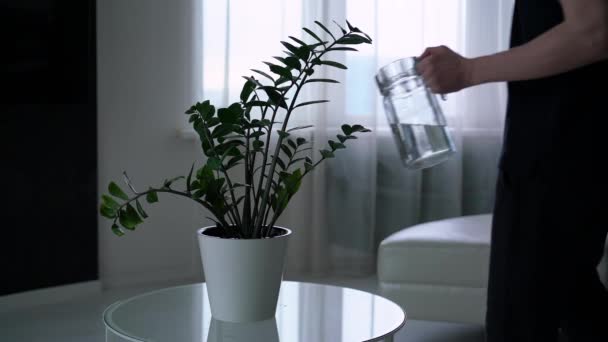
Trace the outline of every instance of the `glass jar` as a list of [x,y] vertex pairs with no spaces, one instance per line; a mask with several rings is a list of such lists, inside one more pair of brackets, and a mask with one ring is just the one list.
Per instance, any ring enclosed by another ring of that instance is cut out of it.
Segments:
[[426,86],[416,70],[416,57],[408,57],[393,62],[382,67],[376,75],[377,85],[383,97],[384,110],[398,149],[402,161],[406,168],[416,170],[434,166],[450,158],[456,151],[452,137],[449,131],[444,115],[435,95]]

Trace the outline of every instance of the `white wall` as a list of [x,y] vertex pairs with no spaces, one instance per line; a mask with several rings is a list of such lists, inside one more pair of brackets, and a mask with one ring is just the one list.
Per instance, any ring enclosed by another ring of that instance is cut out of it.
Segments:
[[[177,137],[177,129],[185,117],[183,111],[199,98],[195,95],[200,87],[200,71],[191,69],[199,49],[192,42],[198,40],[194,35],[198,8],[195,0],[105,0],[97,2],[98,70],[98,132],[99,192],[105,194],[109,180],[122,181],[121,171],[126,170],[137,187],[143,189],[150,185],[160,185],[164,178],[187,174],[193,161],[201,162],[200,148],[194,140],[185,140]],[[100,217],[99,228],[100,277],[105,287],[109,287],[147,281],[200,278],[202,272],[199,267],[198,247],[194,237],[195,229],[208,223],[202,210],[188,200],[160,194],[160,201],[147,211],[150,218],[134,232],[118,237],[111,233],[109,220]]]

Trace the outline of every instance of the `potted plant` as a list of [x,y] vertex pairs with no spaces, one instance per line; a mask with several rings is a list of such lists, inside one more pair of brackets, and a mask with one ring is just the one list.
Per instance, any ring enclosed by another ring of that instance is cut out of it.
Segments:
[[[187,175],[165,180],[161,186],[138,192],[125,172],[125,183],[133,194],[129,195],[114,182],[109,182],[108,193],[101,196],[100,214],[112,221],[111,230],[120,237],[127,230],[134,230],[148,216],[142,204],[144,198],[149,205],[158,201],[158,194],[163,193],[186,197],[196,202],[208,211],[215,225],[198,229],[197,233],[212,314],[217,319],[225,321],[252,321],[268,319],[274,316],[282,276],[287,241],[292,232],[286,228],[275,226],[276,222],[300,187],[303,178],[324,161],[333,157],[338,150],[345,148],[348,141],[357,138],[356,134],[371,131],[360,125],[344,125],[335,140],[328,140],[328,148],[320,150],[318,159],[309,157],[309,141],[295,132],[312,126],[290,127],[289,120],[293,113],[304,106],[327,102],[328,100],[298,102],[298,97],[303,87],[321,82],[338,83],[334,80],[314,77],[315,70],[320,67],[347,69],[345,65],[329,60],[331,53],[337,51],[358,51],[350,45],[371,44],[372,38],[346,21],[348,30],[337,24],[341,34],[336,35],[320,22],[315,22],[330,38],[326,41],[306,27],[302,29],[315,41],[309,44],[290,35],[291,42],[281,42],[286,49],[284,57],[275,57],[279,64],[267,63],[270,72],[251,69],[259,77],[247,76],[240,95],[240,101],[223,108],[216,109],[209,101],[197,102],[184,112],[199,136],[206,161],[199,169],[193,164]],[[244,177],[239,183],[231,178],[237,170]],[[174,186],[178,181],[184,183],[180,190]]]

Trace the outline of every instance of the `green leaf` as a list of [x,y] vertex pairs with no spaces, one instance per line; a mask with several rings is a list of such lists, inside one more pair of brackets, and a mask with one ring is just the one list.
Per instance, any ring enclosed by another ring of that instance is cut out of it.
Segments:
[[314,125],[307,125],[305,126],[299,126],[288,129],[287,132],[290,132],[298,130],[310,128],[314,127]]
[[338,27],[345,36],[347,33],[347,31],[340,25],[334,20],[332,21],[334,22],[337,27],[338,25]]
[[290,174],[288,173],[283,177],[283,181],[285,185],[285,189],[286,189],[288,193],[290,198],[299,190],[301,183],[301,179],[302,175],[300,170],[299,169],[294,172]]
[[298,48],[298,53],[294,54],[303,61],[307,61],[310,55],[311,49],[307,46],[305,45]]
[[294,109],[300,107],[313,104],[316,104],[329,102],[329,100],[315,100],[317,101],[312,101],[304,102],[300,103],[294,107]]
[[305,170],[306,172],[310,172],[314,167],[315,166],[311,163],[305,163],[304,166],[305,166]]
[[281,130],[277,130],[278,135],[282,138],[287,138],[290,134],[286,132]]
[[195,190],[200,188],[200,182],[198,180],[194,180],[194,182],[193,180],[190,186],[190,191]]
[[158,202],[158,196],[156,191],[151,191],[146,194],[146,198],[147,202],[151,204],[152,203]]
[[[293,80],[292,79],[288,79],[284,77],[280,77],[280,78],[276,80],[275,85],[277,85],[277,86],[289,81]],[[282,91],[286,87],[283,87],[279,88],[275,88]]]
[[189,118],[188,122],[191,123],[199,119],[199,115],[191,115]]
[[321,65],[326,65],[342,69],[346,69],[348,68],[344,65],[338,62],[332,61],[315,59],[315,63]]
[[221,123],[219,118],[217,117],[211,117],[207,122],[207,127],[210,128],[215,126]]
[[284,98],[283,97],[279,92],[272,88],[266,87],[263,88],[264,92],[265,91],[269,98],[272,103],[286,109],[287,105]]
[[295,142],[291,139],[289,139],[288,142],[288,144],[292,149],[297,150],[297,146]]
[[117,224],[113,224],[111,228],[113,233],[118,236],[123,236],[124,234],[124,233]]
[[138,200],[136,200],[136,205],[137,211],[141,217],[145,219],[146,218],[148,217],[147,213],[146,213]]
[[121,225],[125,228],[129,230],[134,230],[136,224],[132,217],[128,214],[126,210],[121,210],[119,216],[119,221]]
[[105,217],[111,219],[112,219],[116,217],[116,209],[111,208],[105,205],[106,204],[101,204],[100,209],[100,214]]
[[332,37],[332,38],[335,42],[336,39],[329,29],[323,25],[323,24],[318,21],[315,21],[315,23],[319,26]]
[[320,43],[310,44],[306,46],[311,50],[311,51],[317,48],[318,47],[323,46],[328,43],[328,41],[324,41]]
[[209,166],[205,165],[205,166],[199,169],[196,176],[200,184],[199,189],[205,193],[208,189],[210,183],[214,180],[214,176],[213,171]]
[[191,189],[191,179],[193,171],[194,165],[194,163],[193,163],[189,172],[188,177],[187,175],[186,181],[187,193],[190,193]]
[[321,82],[326,83],[339,83],[341,82],[331,79],[316,78],[312,79],[308,79],[305,83]]
[[111,197],[106,195],[102,195],[103,206],[104,205],[110,209],[117,210],[120,206],[121,205],[117,202]]
[[335,157],[332,151],[331,151],[324,149],[325,150],[320,150],[322,157],[327,159],[329,158],[333,158]]
[[345,124],[341,126],[342,130],[343,131],[345,135],[349,136],[351,135],[353,131],[351,126],[346,124]]
[[347,140],[352,139],[357,139],[357,137],[352,135],[348,136],[340,135],[341,134],[337,135],[337,138],[341,141],[339,142],[343,143]]
[[194,113],[195,113],[196,109],[195,105],[192,105],[189,109],[185,111],[186,116],[187,115],[190,115]]
[[280,166],[283,171],[284,169],[285,171],[286,167],[285,163],[282,161],[283,160],[277,157],[276,159],[276,163]]
[[273,58],[277,59],[279,61],[284,64],[285,64],[285,58],[283,57],[277,56],[273,56]]
[[288,58],[284,58],[283,63],[289,67],[297,70],[301,70],[301,64],[299,60],[297,58],[293,57],[286,57]]
[[358,51],[357,49],[350,47],[333,47],[326,50],[327,51]]
[[227,108],[223,108],[218,110],[218,115],[219,119],[222,123],[229,124],[235,124],[239,123],[242,117],[243,113],[243,109],[239,103],[234,103]]
[[247,80],[244,85],[241,92],[240,97],[241,101],[244,103],[248,100],[251,93],[256,89],[256,85],[253,81]]
[[264,135],[266,134],[265,132],[260,130],[261,131],[258,131],[254,132],[249,135],[249,138],[259,138],[259,137]]
[[342,44],[347,45],[354,44],[371,43],[371,41],[367,38],[356,35],[350,35],[348,36],[342,37],[335,42],[338,44]]
[[263,62],[268,65],[270,69],[270,71],[280,76],[288,79],[292,79],[293,77],[290,71],[287,69],[278,65],[267,62]]
[[313,160],[309,157],[307,157],[309,156],[305,157],[305,161],[306,163],[313,164]]
[[305,27],[304,26],[303,30],[310,35],[315,39],[321,43],[322,44],[323,44],[323,40],[312,31],[309,29]]
[[127,204],[126,209],[121,210],[119,217],[120,222],[123,227],[130,230],[134,230],[137,225],[143,222],[135,209],[131,204]]
[[269,103],[265,101],[261,101],[255,100],[257,101],[252,101],[245,104],[245,107],[254,107],[258,106],[260,107],[264,107],[269,105]]
[[202,189],[195,191],[192,196],[194,198],[198,199],[204,196],[207,193],[203,190]]
[[370,132],[372,131],[368,129],[363,126],[359,125],[353,125],[352,127],[352,131],[355,132],[362,132],[362,133],[366,132]]
[[126,211],[127,213],[136,225],[142,223],[143,221],[140,217],[135,208],[129,203],[126,207]]
[[212,138],[216,138],[225,136],[230,133],[234,131],[232,125],[225,123],[215,127],[211,135]]
[[333,151],[340,149],[343,149],[347,147],[344,144],[335,142],[336,141],[330,140],[328,142]]
[[281,41],[281,44],[287,48],[287,50],[288,50],[295,55],[298,56],[298,48],[287,42],[283,41]]
[[213,170],[217,171],[221,169],[221,162],[219,158],[215,157],[210,157],[207,161],[206,165],[212,170]]
[[314,69],[312,68],[308,68],[304,69],[304,72],[309,76],[313,74],[314,73]]
[[110,194],[116,197],[124,200],[128,200],[129,199],[125,192],[114,182],[110,182],[108,189]]
[[300,146],[306,143],[308,141],[304,138],[300,137],[296,139],[296,142],[298,146]]
[[305,42],[295,37],[291,36],[288,37],[293,40],[299,44],[302,45],[308,45]]
[[268,74],[262,71],[255,69],[251,69],[251,71],[255,72],[267,78],[273,82],[274,84],[274,78],[273,78]]
[[253,142],[253,145],[254,149],[262,148],[264,146],[264,142],[260,140],[257,140]]
[[227,170],[237,165],[240,160],[244,159],[244,156],[240,155],[239,156],[235,156],[233,157],[227,162],[226,167]]
[[293,154],[287,145],[282,144],[280,147],[283,152],[290,158],[294,155]]
[[347,25],[350,31],[354,31],[355,29],[355,27],[351,25],[348,21],[347,19],[346,21]]
[[263,84],[261,83],[256,79],[252,76],[251,77],[247,76],[241,76],[248,81],[255,83],[258,86],[263,86]]
[[211,106],[209,100],[207,100],[202,103],[197,103],[196,108],[196,109],[204,120],[208,120],[213,116],[215,112],[215,107]]

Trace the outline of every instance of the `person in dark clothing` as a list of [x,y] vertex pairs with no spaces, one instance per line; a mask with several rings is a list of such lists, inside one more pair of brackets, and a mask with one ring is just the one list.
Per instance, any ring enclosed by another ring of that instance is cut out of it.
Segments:
[[602,200],[608,189],[607,173],[602,165],[608,154],[606,91],[605,83],[608,78],[608,0],[516,0],[512,21],[510,50],[475,58],[465,58],[444,46],[427,48],[419,58],[418,71],[434,93],[445,94],[488,82],[507,82],[509,95],[494,207],[486,321],[486,337],[488,342],[557,341],[560,334],[569,342],[608,341],[608,292],[599,279],[597,266],[602,256],[608,228]]

